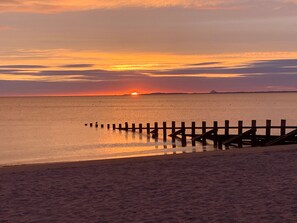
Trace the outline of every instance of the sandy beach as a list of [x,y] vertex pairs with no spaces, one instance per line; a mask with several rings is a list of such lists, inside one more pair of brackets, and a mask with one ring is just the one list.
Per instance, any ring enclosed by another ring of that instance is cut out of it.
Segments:
[[161,222],[287,222],[297,222],[297,145],[259,148],[175,155],[98,161],[17,166],[0,168],[0,222],[96,222],[101,223],[108,222],[144,222],[148,223]]

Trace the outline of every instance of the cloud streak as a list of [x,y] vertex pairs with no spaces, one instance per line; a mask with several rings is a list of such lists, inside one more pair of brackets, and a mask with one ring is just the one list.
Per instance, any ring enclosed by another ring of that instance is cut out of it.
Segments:
[[68,64],[60,66],[62,68],[87,68],[92,67],[95,65],[93,64]]
[[[239,66],[238,65],[230,66],[217,62],[209,62],[192,64],[196,66],[189,66],[185,63],[184,67],[172,69],[146,70],[124,70],[120,71],[116,70],[96,69],[85,69],[81,70],[75,69],[66,69],[60,70],[49,67],[34,65],[4,65],[0,66],[0,80],[30,81],[45,82],[49,81],[64,82],[72,81],[81,82],[94,82],[101,81],[105,82],[114,81],[133,81],[141,79],[160,78],[214,78],[218,79],[227,78],[248,78],[253,77],[268,76],[272,78],[279,78],[290,75],[293,75],[297,77],[297,59],[280,59],[278,60],[262,60],[251,62],[247,64]],[[88,68],[88,66],[81,66],[65,65],[59,67],[68,68]],[[206,68],[205,65],[209,65]]]
[[[67,11],[78,11],[100,9],[112,9],[134,7],[150,8],[175,7],[190,8],[194,8],[202,10],[211,10],[234,9],[238,9],[261,6],[263,2],[264,3],[268,1],[264,0],[231,0],[227,1],[223,0],[153,0],[128,0],[130,1],[122,0],[87,0],[89,1],[81,0],[46,0],[48,1],[40,0],[1,0],[0,5],[0,12],[26,12],[47,13],[51,13]],[[297,4],[297,1],[293,0],[272,0],[268,2],[273,8],[278,9],[285,7],[289,5],[293,5]]]
[[240,66],[229,67],[225,66],[201,67],[189,67],[178,69],[171,69],[163,71],[154,71],[147,74],[153,78],[154,76],[159,77],[171,77],[175,76],[188,77],[202,77],[211,78],[215,77],[218,78],[247,77],[261,75],[297,75],[297,59],[281,59],[279,60],[263,60],[252,62],[248,64]]

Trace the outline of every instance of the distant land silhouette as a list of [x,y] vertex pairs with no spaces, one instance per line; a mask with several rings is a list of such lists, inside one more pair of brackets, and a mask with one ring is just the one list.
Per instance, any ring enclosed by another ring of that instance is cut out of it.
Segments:
[[[188,95],[197,94],[238,94],[257,93],[297,93],[297,91],[247,91],[229,92],[221,92],[214,90],[213,90],[209,92],[196,92],[190,93],[174,92],[170,93],[162,92],[144,93],[145,94],[138,93],[141,95],[168,95],[185,94],[190,94]],[[123,94],[126,95],[131,95],[129,94]]]

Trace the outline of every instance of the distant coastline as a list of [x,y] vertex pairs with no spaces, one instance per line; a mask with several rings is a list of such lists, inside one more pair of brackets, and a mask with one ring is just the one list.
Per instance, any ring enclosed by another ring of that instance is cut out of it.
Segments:
[[[192,92],[188,93],[182,92],[161,92],[143,93],[139,92],[139,96],[144,95],[199,95],[218,94],[252,94],[271,93],[297,93],[297,91],[243,91],[233,92],[215,91],[213,90],[209,92]],[[0,98],[21,98],[40,97],[95,97],[102,96],[106,97],[121,96],[131,96],[130,92],[129,94],[108,95],[101,94],[95,95],[47,95],[23,95],[25,96],[20,95],[4,96],[0,96]]]
[[[183,94],[187,95],[200,94],[245,94],[256,93],[254,94],[261,93],[297,93],[297,91],[247,91],[229,92],[224,92],[216,91],[212,90],[211,92],[201,92],[185,93],[179,92],[181,93],[176,92],[172,93],[168,93],[156,92],[152,93],[140,94],[141,95],[172,95]],[[130,95],[128,94],[123,94],[126,95]]]

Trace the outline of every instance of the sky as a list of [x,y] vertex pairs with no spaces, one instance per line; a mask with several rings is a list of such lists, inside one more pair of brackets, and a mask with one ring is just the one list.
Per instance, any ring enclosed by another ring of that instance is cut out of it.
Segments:
[[132,0],[128,1],[117,0],[0,0],[0,96],[91,95],[113,95],[128,94],[135,91],[141,93],[164,92],[205,93],[214,90],[221,92],[256,91],[297,91],[297,0]]

